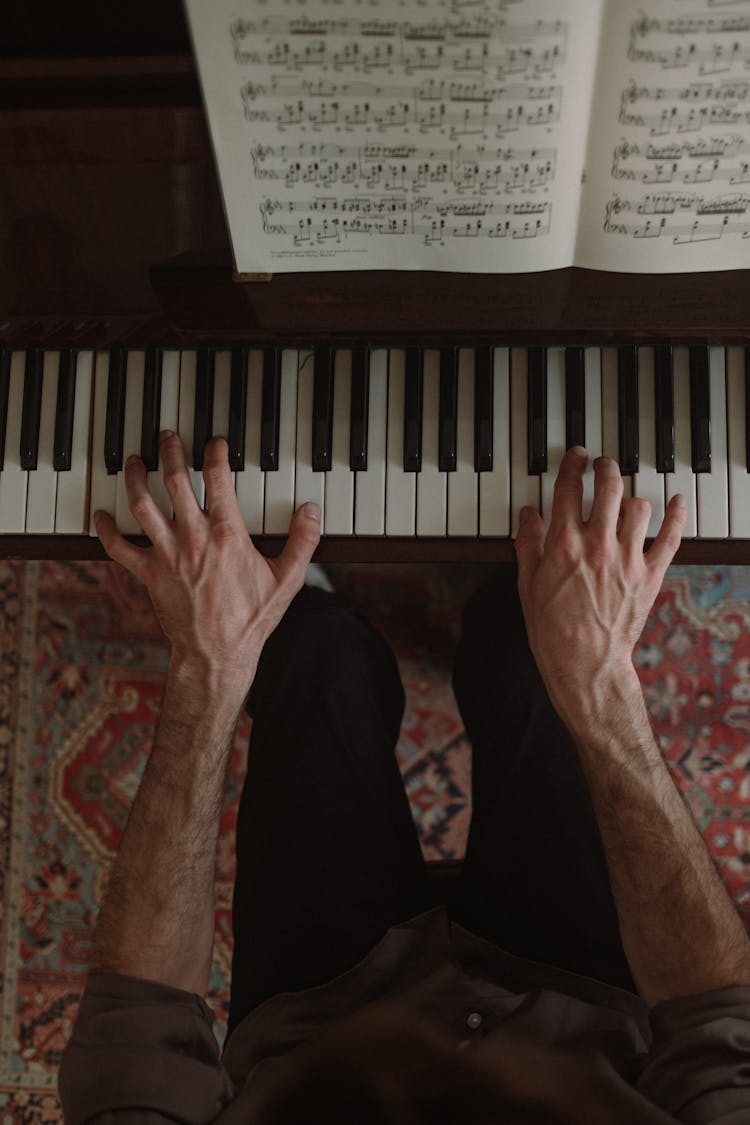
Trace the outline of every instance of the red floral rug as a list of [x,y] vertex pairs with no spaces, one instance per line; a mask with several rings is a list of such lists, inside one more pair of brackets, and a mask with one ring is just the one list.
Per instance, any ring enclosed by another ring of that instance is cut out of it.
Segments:
[[[0,990],[0,1120],[5,1123],[61,1122],[55,1071],[73,1020],[84,979],[88,948],[106,870],[115,852],[150,746],[159,706],[168,651],[144,589],[116,564],[0,563],[0,843],[2,983]],[[750,567],[671,567],[634,657],[663,752],[745,920],[750,919]],[[390,641],[398,658],[408,698],[398,753],[426,858],[461,856],[471,813],[468,796],[470,757],[450,687],[450,672],[463,602],[492,572],[492,567],[384,566],[328,567],[335,588],[360,608]],[[231,955],[231,908],[235,814],[243,777],[250,723],[244,715],[237,730],[219,846],[217,934],[209,1002],[217,1015],[217,1036],[223,1042]]]

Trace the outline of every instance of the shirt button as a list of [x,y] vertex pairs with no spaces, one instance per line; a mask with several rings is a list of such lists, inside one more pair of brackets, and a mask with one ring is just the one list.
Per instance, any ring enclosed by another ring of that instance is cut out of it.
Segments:
[[468,1015],[466,1022],[468,1027],[472,1030],[478,1029],[482,1023],[482,1016],[477,1012],[473,1012]]

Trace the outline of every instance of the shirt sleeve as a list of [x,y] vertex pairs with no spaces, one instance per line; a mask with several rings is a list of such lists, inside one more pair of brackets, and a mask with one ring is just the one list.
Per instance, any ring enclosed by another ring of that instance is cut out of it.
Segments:
[[655,1006],[650,1015],[654,1043],[639,1077],[637,1087],[643,1095],[687,1125],[742,1125],[750,1120],[750,987],[733,987],[663,1002]]
[[88,976],[71,1037],[63,1053],[58,1074],[58,1091],[66,1125],[80,1125],[84,1122],[116,1121],[118,1125],[151,1125],[164,1119],[184,1125],[202,1125],[213,1120],[234,1096],[234,1086],[221,1062],[219,1047],[213,1032],[214,1015],[203,999],[195,994],[166,985],[113,973],[101,973]]

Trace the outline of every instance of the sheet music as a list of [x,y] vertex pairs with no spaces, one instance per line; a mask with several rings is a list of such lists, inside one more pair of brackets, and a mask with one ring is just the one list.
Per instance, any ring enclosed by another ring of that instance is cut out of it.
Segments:
[[562,267],[572,263],[603,0],[559,0],[553,7],[541,0],[276,0],[186,0],[237,267],[242,272],[386,269],[439,270],[463,272],[520,272]]
[[750,267],[750,0],[610,0],[605,14],[579,229],[576,265],[626,272],[686,272]]

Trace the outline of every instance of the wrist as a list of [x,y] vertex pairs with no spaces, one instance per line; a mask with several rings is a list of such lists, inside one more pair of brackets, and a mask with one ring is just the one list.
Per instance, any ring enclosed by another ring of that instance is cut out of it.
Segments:
[[243,661],[230,668],[199,653],[181,653],[173,648],[168,665],[165,688],[165,699],[187,722],[201,719],[209,712],[214,715],[234,713],[235,719],[244,703],[253,681],[257,665],[257,657],[253,657],[250,662]]
[[595,736],[611,738],[613,730],[623,730],[632,727],[633,723],[651,730],[640,681],[634,666],[630,661],[627,666],[603,671],[599,676],[591,677],[586,685],[573,688],[567,683],[558,681],[552,683],[549,689],[551,702],[572,734],[584,736],[588,739]]

